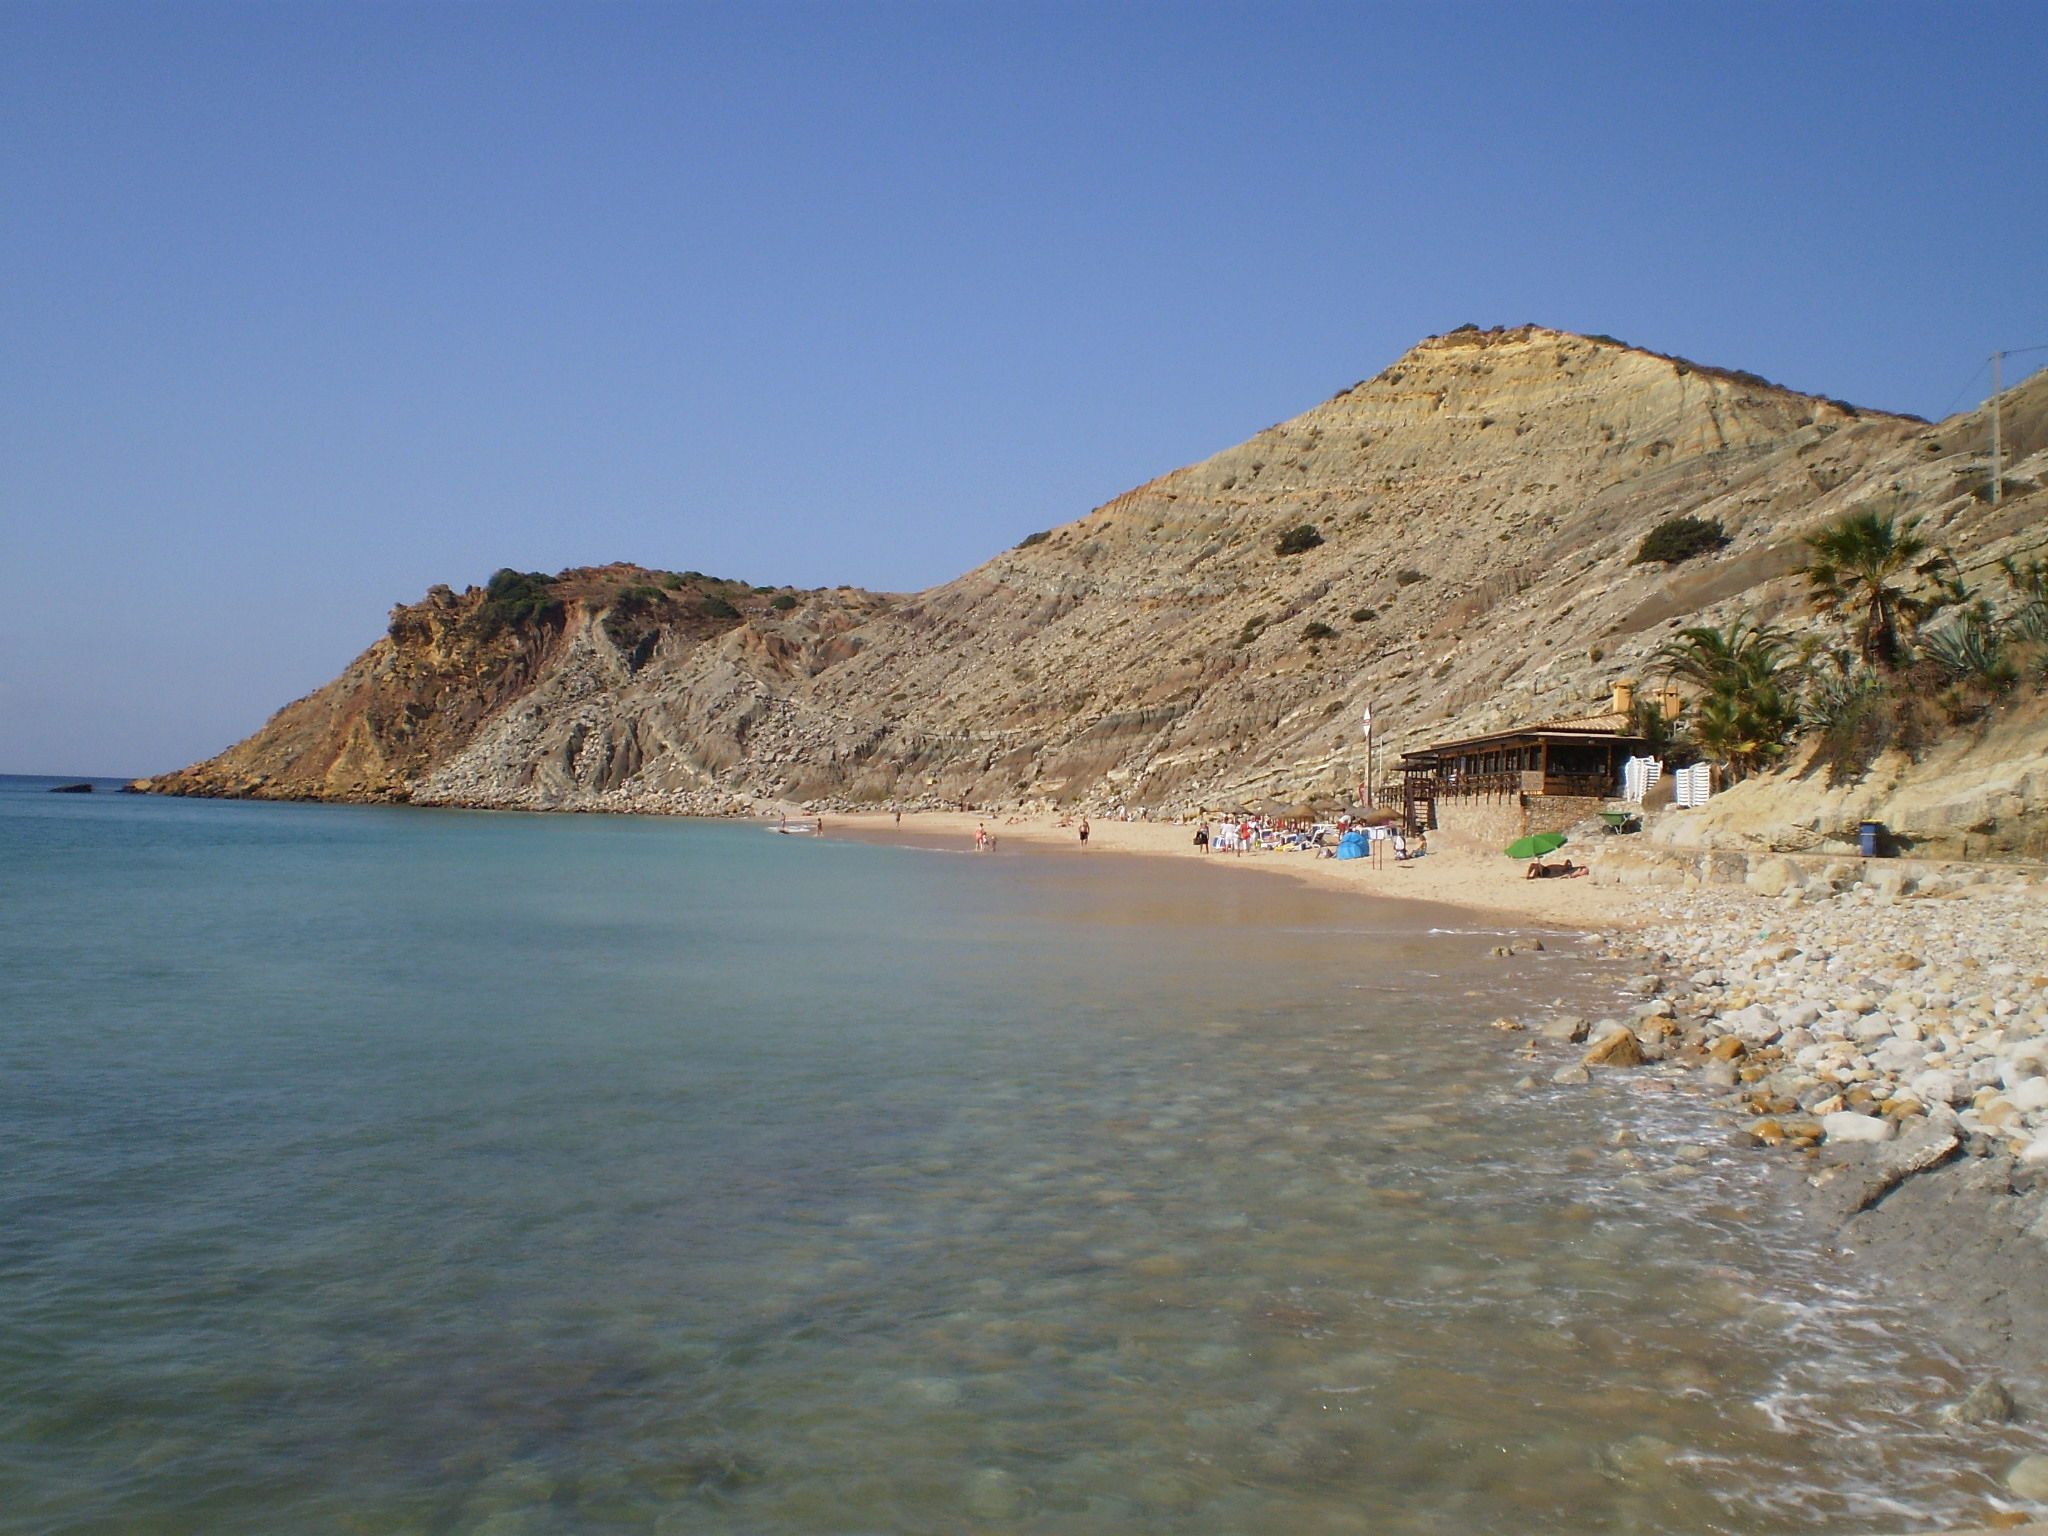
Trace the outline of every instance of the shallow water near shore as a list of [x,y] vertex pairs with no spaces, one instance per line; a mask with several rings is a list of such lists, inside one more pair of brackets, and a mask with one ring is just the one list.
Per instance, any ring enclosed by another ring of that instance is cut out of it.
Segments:
[[1704,1133],[1694,1107],[1622,1089],[1515,1091],[1518,1041],[1486,1023],[1554,999],[1601,1007],[1615,978],[1562,946],[1509,962],[1446,911],[1326,894],[1252,874],[1053,851],[976,856],[775,836],[734,824],[60,796],[0,780],[0,1121],[7,1178],[0,1190],[0,1532],[716,1533],[1726,1531],[1901,1529],[1984,1514],[2027,1431],[1941,1430],[1934,1415],[1970,1378],[1805,1234],[1770,1231],[1761,1161],[1727,1150],[1675,1156]]

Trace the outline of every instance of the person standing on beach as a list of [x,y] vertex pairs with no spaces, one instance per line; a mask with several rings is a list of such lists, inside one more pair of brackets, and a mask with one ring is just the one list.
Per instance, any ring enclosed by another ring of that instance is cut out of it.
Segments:
[[1078,826],[1078,836],[1080,844],[1085,847],[1089,840],[1090,824],[1085,815],[1081,819]]

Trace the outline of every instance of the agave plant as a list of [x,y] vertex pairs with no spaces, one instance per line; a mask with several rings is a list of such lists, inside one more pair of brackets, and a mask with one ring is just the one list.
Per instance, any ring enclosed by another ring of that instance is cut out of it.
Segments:
[[1881,699],[1885,692],[1885,680],[1881,674],[1857,661],[1837,656],[1833,668],[1815,668],[1810,675],[1802,718],[1804,724],[1817,730],[1830,731],[1851,725]]
[[2048,677],[2048,561],[2037,559],[2021,564],[2008,557],[1998,562],[2017,600],[2017,606],[2006,621],[2006,637],[2015,665],[2037,681]]
[[2019,680],[2020,670],[2007,643],[2006,629],[1986,605],[1978,604],[1937,626],[1923,631],[1919,638],[1920,653],[1952,680],[1973,686],[1992,697],[2009,691]]

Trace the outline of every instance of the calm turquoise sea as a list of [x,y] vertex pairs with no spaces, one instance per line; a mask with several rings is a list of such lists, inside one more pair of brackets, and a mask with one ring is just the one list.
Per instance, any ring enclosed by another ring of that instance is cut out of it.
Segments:
[[1609,978],[1564,951],[1505,964],[1438,917],[1242,873],[1052,851],[995,855],[782,837],[740,824],[52,795],[45,780],[0,783],[0,1533],[51,1533],[1112,1533],[1856,1530],[1979,1513],[2025,1430],[1959,1443],[1932,1418],[1965,1374],[1796,1234],[1761,1238],[1755,1159],[1661,1151],[1701,1137],[1687,1107],[1606,1091],[1517,1091],[1513,1042],[1485,1026],[1501,1010],[1559,996],[1597,1007]]

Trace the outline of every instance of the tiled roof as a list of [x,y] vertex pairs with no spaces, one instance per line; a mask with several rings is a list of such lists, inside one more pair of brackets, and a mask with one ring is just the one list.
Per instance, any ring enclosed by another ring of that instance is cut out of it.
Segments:
[[1627,713],[1607,711],[1598,714],[1549,720],[1517,728],[1524,731],[1543,731],[1562,730],[1632,734],[1632,719]]

